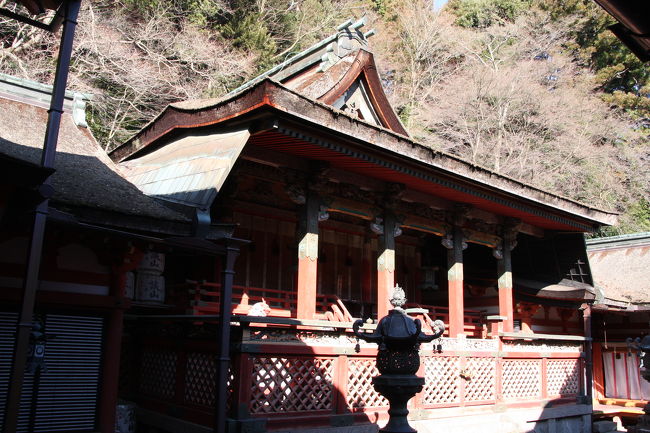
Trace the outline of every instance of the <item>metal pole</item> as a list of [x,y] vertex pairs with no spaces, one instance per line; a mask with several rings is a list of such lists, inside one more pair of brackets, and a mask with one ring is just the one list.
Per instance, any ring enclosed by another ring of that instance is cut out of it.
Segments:
[[65,15],[58,59],[50,108],[48,111],[48,120],[41,163],[42,167],[53,167],[54,159],[58,140],[58,136],[64,100],[75,31],[77,23],[77,18],[80,7],[81,0],[70,0],[66,3],[65,10]]
[[[6,403],[3,433],[14,433],[17,428],[21,395],[30,334],[32,329],[33,312],[38,281],[48,207],[48,200],[45,200],[36,207],[33,223],[23,286],[22,304],[17,326],[13,355],[12,366]],[[41,162],[43,168],[53,168],[61,117],[74,36],[80,4],[80,0],[70,0],[65,5],[65,15],[57,64],[52,97],[48,114],[48,120]]]
[[213,431],[216,433],[226,433],[226,408],[228,395],[227,390],[228,372],[230,364],[230,327],[232,303],[232,289],[234,278],[234,264],[239,252],[239,248],[227,242],[222,275],[222,282],[220,302],[220,313],[221,319],[219,323],[219,348],[216,369],[215,423]]

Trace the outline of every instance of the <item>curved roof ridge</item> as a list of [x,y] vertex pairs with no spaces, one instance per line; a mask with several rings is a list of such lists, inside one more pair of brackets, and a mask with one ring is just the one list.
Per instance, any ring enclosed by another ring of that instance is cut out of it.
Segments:
[[650,232],[638,232],[636,233],[632,233],[620,235],[611,236],[595,238],[587,239],[585,243],[589,246],[594,246],[605,244],[621,242],[625,241],[630,242],[642,240],[647,240],[650,244]]
[[[336,41],[342,36],[346,36],[351,39],[356,39],[360,41],[362,45],[367,45],[367,38],[374,33],[369,32],[365,34],[358,30],[366,24],[365,16],[354,22],[351,18],[337,27],[337,32],[325,38],[302,51],[290,57],[281,63],[262,73],[229,92],[226,96],[234,95],[260,82],[266,78],[270,78],[281,73],[302,60],[313,57],[317,57],[317,60],[313,59],[300,67],[310,66],[319,61],[328,61],[325,57],[326,53],[331,51],[330,44]],[[314,55],[319,54],[319,56]]]

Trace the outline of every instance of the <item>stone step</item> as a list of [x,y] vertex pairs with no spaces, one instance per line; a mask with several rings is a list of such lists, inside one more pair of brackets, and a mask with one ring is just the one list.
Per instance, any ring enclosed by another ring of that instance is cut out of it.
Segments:
[[600,420],[592,423],[592,433],[609,433],[613,431],[617,431],[618,427],[616,422],[612,421],[604,420]]

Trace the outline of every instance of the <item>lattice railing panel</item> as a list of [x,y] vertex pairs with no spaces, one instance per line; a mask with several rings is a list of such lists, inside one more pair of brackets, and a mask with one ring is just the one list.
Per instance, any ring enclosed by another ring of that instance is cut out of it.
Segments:
[[203,406],[212,407],[215,403],[215,385],[216,363],[216,356],[208,353],[198,353],[189,353],[187,357],[187,361],[185,383],[185,400],[186,402]]
[[541,397],[541,360],[531,360],[516,359],[512,360],[503,360],[503,373],[502,386],[504,398],[530,398]]
[[495,374],[496,362],[495,358],[483,357],[467,358],[465,370],[469,373],[469,379],[465,384],[465,401],[486,401],[495,399]]
[[228,410],[232,409],[234,394],[234,383],[235,381],[234,372],[231,365],[229,368],[227,376],[228,377],[227,382],[227,400],[226,405]]
[[348,406],[352,408],[375,407],[383,407],[388,406],[388,401],[375,391],[372,381],[373,377],[379,375],[376,365],[375,359],[349,359],[348,372],[347,400]]
[[123,337],[121,350],[119,367],[118,388],[119,394],[125,396],[129,396],[134,392],[133,385],[137,376],[137,372],[132,367],[135,360],[135,355],[132,341],[127,337]]
[[458,387],[459,367],[459,359],[455,357],[439,357],[427,357],[423,359],[425,370],[425,385],[423,389],[422,397],[424,405],[458,403],[459,401],[459,391]]
[[175,393],[175,384],[177,356],[175,352],[149,351],[145,350],[142,355],[140,381],[139,389],[144,394],[166,399],[170,399],[174,397]]
[[568,395],[575,395],[579,393],[580,389],[580,361],[577,359],[560,359],[556,360],[547,360],[547,393],[549,396]]
[[[215,405],[216,393],[215,383],[216,379],[216,368],[217,356],[209,353],[190,352],[187,357],[185,373],[185,402],[211,408]],[[230,366],[227,375],[227,408],[231,408],[234,377],[233,372]]]
[[251,406],[251,413],[269,413],[322,410],[331,410],[333,406],[332,398],[333,392],[332,378],[334,359],[288,358],[280,358],[260,357],[253,359]]

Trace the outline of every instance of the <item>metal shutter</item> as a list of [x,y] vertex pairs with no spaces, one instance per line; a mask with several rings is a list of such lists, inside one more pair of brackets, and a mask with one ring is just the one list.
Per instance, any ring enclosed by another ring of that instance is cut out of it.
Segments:
[[[45,356],[47,371],[41,373],[39,383],[34,385],[34,376],[26,373],[23,388],[18,432],[28,432],[30,417],[33,417],[34,432],[77,431],[94,431],[96,422],[96,413],[100,374],[103,327],[103,318],[95,317],[48,314],[44,316],[45,332],[57,336],[47,342]],[[0,345],[10,347],[8,353],[12,352],[15,328],[10,329],[10,322],[16,323],[16,315],[0,313],[0,333]],[[6,362],[3,356],[1,370],[5,372],[4,363],[8,365],[6,374],[0,374],[0,389],[6,389],[11,357]],[[32,399],[37,391],[36,410],[32,411]]]
[[17,319],[18,315],[16,313],[0,312],[0,427],[4,422],[4,413],[8,389],[9,379],[11,368]]

